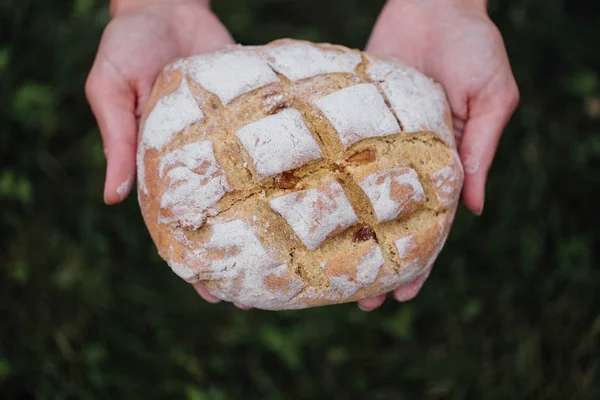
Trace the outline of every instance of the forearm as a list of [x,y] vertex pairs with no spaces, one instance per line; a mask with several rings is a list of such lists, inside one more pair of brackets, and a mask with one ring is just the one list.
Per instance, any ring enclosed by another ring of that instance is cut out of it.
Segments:
[[113,17],[119,14],[119,15],[132,12],[138,10],[143,7],[148,5],[164,3],[173,4],[173,5],[187,3],[197,3],[204,6],[209,7],[210,5],[210,0],[110,0],[110,12]]

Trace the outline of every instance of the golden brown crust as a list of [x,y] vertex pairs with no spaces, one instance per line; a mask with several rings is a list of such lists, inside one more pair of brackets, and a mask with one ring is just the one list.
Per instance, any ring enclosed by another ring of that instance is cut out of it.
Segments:
[[[212,55],[177,61],[165,68],[158,78],[141,120],[138,159],[138,197],[144,220],[160,254],[177,274],[189,282],[203,281],[212,293],[224,299],[263,309],[292,309],[347,302],[389,291],[426,273],[442,248],[451,227],[464,177],[454,142],[447,101],[438,85],[397,61],[381,59],[337,45],[317,44],[286,39],[255,47],[232,47]],[[403,116],[401,106],[412,99],[401,90],[403,82],[413,85],[419,101],[435,107]],[[246,78],[239,74],[219,87],[224,65],[235,64],[238,52],[246,54],[241,68],[255,71]],[[221,64],[220,55],[232,56]],[[362,111],[352,114],[352,106]]]

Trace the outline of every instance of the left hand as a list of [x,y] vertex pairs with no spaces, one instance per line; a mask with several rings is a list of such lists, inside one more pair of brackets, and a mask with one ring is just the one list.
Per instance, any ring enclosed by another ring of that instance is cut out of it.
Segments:
[[[365,51],[373,54],[400,58],[442,84],[446,90],[453,115],[454,127],[458,149],[465,172],[462,199],[467,208],[479,216],[483,210],[486,179],[502,132],[519,103],[519,93],[500,32],[487,15],[486,0],[388,0],[375,26]],[[397,301],[409,301],[419,292],[429,272],[416,280],[395,290],[393,294]],[[383,304],[386,294],[358,301],[359,307],[364,310],[372,310]]]

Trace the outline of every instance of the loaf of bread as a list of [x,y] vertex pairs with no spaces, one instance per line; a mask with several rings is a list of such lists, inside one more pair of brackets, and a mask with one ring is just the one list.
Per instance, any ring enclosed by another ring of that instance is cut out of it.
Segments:
[[380,58],[341,46],[284,39],[261,46],[233,46],[219,51],[179,60],[166,67],[158,78],[141,119],[137,159],[138,175],[138,200],[148,229],[160,255],[177,275],[189,283],[202,281],[216,297],[251,307],[273,310],[305,308],[352,301],[387,292],[428,272],[443,247],[453,221],[464,176],[456,150],[449,107],[442,86],[398,60]]

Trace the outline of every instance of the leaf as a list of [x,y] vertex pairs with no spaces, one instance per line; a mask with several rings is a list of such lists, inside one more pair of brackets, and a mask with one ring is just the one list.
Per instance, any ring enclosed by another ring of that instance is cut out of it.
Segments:
[[211,387],[206,390],[201,390],[197,388],[192,386],[188,386],[185,390],[186,396],[188,400],[226,400],[227,396],[225,392],[221,389],[216,387]]
[[18,261],[8,265],[7,269],[8,271],[8,276],[18,283],[23,284],[27,282],[29,273],[28,269],[27,264],[22,261]]
[[32,198],[32,185],[26,177],[16,175],[15,173],[10,170],[5,170],[0,173],[0,197],[12,198],[20,201],[24,203],[30,202]]
[[408,305],[403,305],[394,315],[386,320],[385,325],[386,331],[398,339],[403,340],[407,340],[412,337],[413,325],[413,315],[412,306]]
[[9,364],[7,360],[3,358],[0,358],[0,381],[8,377],[11,373],[11,369]]
[[462,314],[464,322],[468,322],[480,315],[482,308],[482,302],[478,299],[471,299],[463,308]]
[[8,67],[11,60],[11,55],[10,48],[6,47],[2,47],[4,48],[0,48],[0,73],[2,73]]
[[12,106],[13,114],[14,118],[24,126],[30,129],[38,129],[42,132],[47,134],[53,131],[57,122],[55,111],[57,104],[57,100],[54,94],[54,90],[52,86],[36,83],[26,83],[17,90],[14,96]]
[[186,398],[189,400],[210,400],[206,393],[194,387],[188,386],[185,390]]
[[78,17],[87,17],[91,14],[94,9],[95,4],[94,0],[76,0],[73,4],[73,14]]
[[291,368],[297,367],[300,363],[300,358],[299,349],[294,342],[275,326],[271,325],[268,325],[262,328],[262,337],[264,342],[267,346],[269,348],[281,358],[283,362]]
[[313,27],[305,27],[297,32],[296,37],[297,39],[301,40],[305,40],[315,42],[319,42],[323,41],[321,30],[318,29]]
[[84,355],[85,360],[88,365],[96,365],[101,363],[106,360],[107,356],[106,348],[98,343],[94,343],[89,345],[85,348]]
[[568,90],[574,94],[582,96],[586,96],[594,94],[597,89],[598,91],[598,78],[595,72],[591,70],[581,70],[574,73],[567,78],[567,86]]

